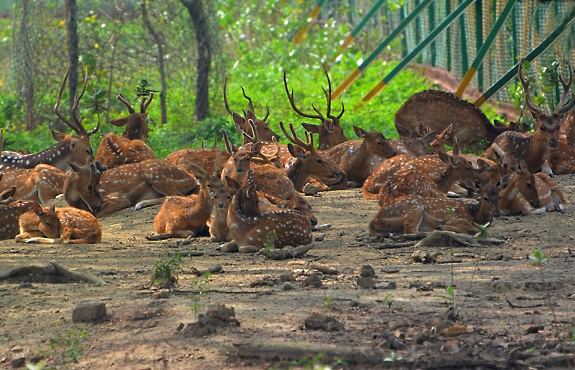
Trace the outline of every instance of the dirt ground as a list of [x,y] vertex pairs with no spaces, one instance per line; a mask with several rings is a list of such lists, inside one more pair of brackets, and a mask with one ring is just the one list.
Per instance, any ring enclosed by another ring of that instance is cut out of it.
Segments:
[[[102,245],[53,246],[0,241],[0,273],[14,267],[55,261],[67,270],[90,274],[106,281],[104,286],[85,282],[63,282],[32,276],[0,280],[0,366],[7,368],[43,358],[50,367],[80,369],[257,369],[339,368],[360,369],[399,368],[421,369],[566,368],[568,359],[573,368],[575,349],[575,298],[574,209],[540,215],[497,218],[488,230],[489,237],[502,240],[503,244],[482,246],[438,245],[419,250],[419,256],[429,251],[436,263],[417,262],[412,255],[419,249],[413,246],[378,249],[391,240],[375,240],[367,236],[367,225],[378,209],[377,202],[362,200],[360,189],[351,189],[309,198],[320,224],[331,224],[330,228],[315,232],[313,247],[304,257],[286,260],[270,260],[261,255],[221,254],[206,236],[193,239],[188,245],[174,239],[160,242],[145,239],[153,230],[153,219],[160,206],[135,212],[127,210],[101,220],[104,234]],[[178,273],[178,286],[168,293],[150,287],[150,274],[156,262],[167,255],[182,254],[183,270]],[[97,323],[73,324],[71,311],[80,302],[104,302],[108,315]],[[217,304],[234,309],[235,317],[209,315],[213,320],[202,332],[196,315]],[[558,176],[559,183],[571,203],[575,203],[575,175]],[[541,246],[548,260],[541,270],[531,265],[528,256]],[[371,265],[376,277],[357,279],[370,271],[365,265]],[[448,318],[449,305],[459,314],[455,321]],[[210,279],[196,275],[212,268]],[[454,299],[450,299],[446,288],[453,285]]]

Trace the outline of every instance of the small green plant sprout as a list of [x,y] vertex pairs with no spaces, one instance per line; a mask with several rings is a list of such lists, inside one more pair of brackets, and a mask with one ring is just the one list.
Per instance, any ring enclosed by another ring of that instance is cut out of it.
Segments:
[[170,289],[177,284],[178,278],[177,274],[183,270],[183,263],[181,255],[178,253],[171,255],[167,252],[162,254],[156,262],[152,271],[151,278],[152,285],[159,288],[172,290]]
[[488,235],[488,229],[491,225],[491,222],[488,222],[484,224],[473,223],[479,230],[474,236],[475,238],[479,239],[486,238]]
[[[68,365],[72,363],[78,363],[79,358],[83,355],[84,351],[83,342],[87,335],[87,331],[86,327],[73,327],[57,335],[52,339],[50,341],[47,350],[42,350],[41,354],[49,358],[48,360],[56,366],[54,368],[68,368]],[[41,363],[27,365],[29,369],[31,367],[38,369],[51,368],[53,367],[46,367],[46,363],[40,362]]]
[[543,263],[547,261],[548,261],[548,259],[544,257],[544,252],[543,250],[540,246],[534,253],[533,255],[529,255],[529,261],[530,259],[532,267],[537,267],[541,268]]
[[396,355],[395,351],[391,351],[389,355],[388,355],[382,360],[385,362],[390,362],[394,364],[394,369],[395,367],[395,362],[397,361],[401,361],[402,359],[402,357]]
[[143,78],[142,78],[139,85],[135,88],[136,97],[135,101],[143,97],[149,97],[151,93],[159,92],[156,90],[152,90],[151,87],[151,83],[149,83],[147,79]]
[[439,295],[440,298],[444,299],[447,308],[446,315],[449,319],[454,320],[459,317],[460,309],[456,304],[455,293],[455,289],[453,285],[449,285],[446,289],[446,295]]
[[326,313],[332,310],[333,308],[333,304],[332,299],[334,298],[330,295],[328,296],[326,296],[323,302],[323,306],[326,311]]
[[[387,306],[390,319],[392,318],[392,315],[394,310],[393,305],[394,307],[393,293],[389,293],[382,299],[384,300],[376,300],[377,303],[385,303]],[[396,309],[399,313],[403,311],[403,307],[401,306],[397,306]]]
[[307,356],[302,357],[301,359],[292,361],[290,365],[298,367],[308,370],[330,370],[334,368],[339,368],[348,365],[343,358],[335,357],[330,364],[326,364],[326,357],[324,353],[319,353],[313,357]]
[[271,230],[269,231],[268,231],[264,238],[264,245],[261,252],[265,256],[269,258],[270,255],[272,250],[275,245],[275,242],[279,239],[275,230]]
[[211,273],[207,272],[200,277],[192,280],[193,284],[197,287],[197,291],[192,294],[191,298],[193,303],[190,308],[194,313],[194,320],[197,321],[198,312],[201,307],[203,298],[207,292],[209,283],[210,281]]

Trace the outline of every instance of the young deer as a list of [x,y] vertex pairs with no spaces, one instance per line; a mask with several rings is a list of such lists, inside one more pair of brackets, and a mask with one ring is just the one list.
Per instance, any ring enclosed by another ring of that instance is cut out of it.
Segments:
[[423,125],[423,122],[420,122],[418,127],[414,129],[407,129],[400,125],[396,125],[396,128],[400,136],[401,140],[394,139],[390,139],[390,144],[398,154],[404,154],[413,157],[420,157],[428,154],[429,145],[434,139],[437,132],[436,130],[431,130]]
[[67,177],[66,173],[59,169],[50,165],[43,164],[39,164],[32,168],[16,168],[3,171],[3,180],[0,184],[0,192],[15,186],[16,192],[13,199],[28,200],[32,200],[44,204],[58,195],[63,193],[63,189],[64,183]]
[[388,158],[397,155],[396,150],[390,145],[390,141],[382,134],[374,130],[368,131],[362,129],[356,126],[353,126],[355,134],[364,140],[349,140],[331,147],[323,152],[336,162],[347,175],[349,181],[353,181],[359,185],[362,185],[369,175],[384,161]]
[[344,142],[348,140],[341,126],[340,120],[345,110],[343,102],[342,103],[342,111],[336,116],[331,113],[331,99],[332,89],[330,79],[326,69],[324,69],[328,84],[328,88],[327,92],[322,86],[327,102],[327,111],[325,117],[313,104],[312,107],[316,114],[305,113],[298,109],[294,101],[294,92],[288,88],[286,72],[284,70],[284,84],[286,93],[292,109],[299,115],[306,118],[321,120],[321,124],[317,125],[306,123],[301,125],[311,134],[318,134],[319,138],[318,150],[326,150],[336,145]]
[[391,233],[399,233],[412,234],[431,231],[440,227],[444,230],[475,235],[479,230],[476,224],[482,225],[491,222],[494,216],[499,216],[498,201],[498,188],[488,184],[481,187],[479,203],[475,204],[470,204],[457,199],[431,198],[418,195],[406,195],[382,206],[369,225],[369,231],[372,236],[386,237]]
[[19,218],[19,223],[20,233],[14,238],[18,242],[32,242],[52,244],[93,244],[100,243],[102,235],[100,224],[96,218],[89,212],[71,207],[57,208],[53,207],[43,207],[34,202],[32,210],[22,214]]
[[[16,187],[12,187],[1,192],[0,193],[0,240],[13,239],[18,234],[19,230],[18,218],[22,214],[32,209],[34,202],[32,201],[15,201],[13,197],[16,191]],[[2,174],[0,172],[0,179],[2,178]]]
[[[221,249],[225,252],[238,251],[244,253],[251,253],[256,252],[263,248],[266,242],[273,242],[273,247],[278,248],[290,246],[306,245],[312,243],[312,230],[310,222],[304,218],[300,212],[293,210],[285,210],[266,213],[261,212],[258,204],[259,200],[255,184],[242,185],[230,177],[226,177],[226,181],[231,189],[236,191],[228,211],[227,222],[233,241],[225,244]],[[275,233],[275,238],[270,238],[271,233]]]
[[[270,129],[266,119],[269,117],[269,107],[267,110],[266,116],[261,120],[256,118],[254,106],[251,98],[247,96],[243,87],[241,87],[243,95],[249,102],[249,107],[247,111],[244,111],[244,118],[230,109],[227,98],[227,75],[224,81],[223,98],[224,96],[224,104],[228,112],[232,117],[237,130],[241,133],[249,133],[250,129],[253,129],[252,134],[258,137],[261,142],[272,142],[273,139],[279,140],[282,138],[276,133]],[[244,140],[243,144],[249,143],[249,137],[244,136]]]
[[153,92],[148,100],[145,96],[140,103],[140,112],[136,113],[134,108],[122,94],[117,95],[117,99],[127,107],[129,112],[129,116],[111,120],[111,124],[118,127],[125,126],[124,132],[121,136],[111,133],[105,135],[97,149],[95,159],[99,161],[104,166],[111,169],[120,165],[130,163],[140,162],[147,159],[155,159],[156,157],[151,148],[144,142],[148,137],[148,114],[146,111],[154,97]]
[[569,80],[566,84],[560,75],[560,81],[563,86],[563,94],[553,113],[549,114],[538,107],[532,100],[529,90],[529,86],[531,79],[526,80],[523,75],[523,65],[524,59],[522,59],[519,65],[519,76],[525,92],[526,101],[526,105],[535,120],[534,134],[524,134],[512,131],[505,132],[498,136],[484,154],[488,159],[492,156],[499,158],[506,156],[517,161],[524,159],[527,163],[529,172],[534,173],[538,172],[543,166],[548,159],[552,150],[558,147],[558,136],[560,121],[564,114],[569,111],[575,102],[575,94],[569,93],[573,78],[573,72],[569,65]]
[[213,209],[211,217],[209,221],[209,225],[210,241],[215,242],[224,242],[231,241],[233,238],[230,233],[227,223],[227,216],[228,210],[235,193],[236,192],[221,185],[221,186],[215,189],[212,189]]
[[88,79],[88,73],[86,69],[83,88],[79,96],[77,93],[74,98],[72,109],[72,122],[59,112],[59,106],[69,73],[69,68],[62,83],[54,110],[56,114],[62,121],[76,132],[76,135],[69,135],[52,130],[52,135],[58,143],[53,146],[40,152],[26,155],[13,152],[2,152],[0,164],[0,170],[4,171],[8,169],[19,168],[34,168],[39,164],[47,164],[65,171],[68,167],[67,163],[73,163],[80,166],[92,161],[92,149],[90,145],[90,136],[98,130],[98,127],[88,133],[82,124],[81,118],[77,111],[79,102],[85,92]]
[[70,163],[72,171],[66,179],[64,183],[64,199],[70,206],[88,211],[95,215],[100,209],[102,205],[102,199],[100,193],[100,179],[103,172],[107,169],[101,165],[99,161],[98,161],[79,167]]
[[210,183],[221,184],[219,178],[214,176],[210,176],[201,167],[191,163],[190,168],[198,179],[200,184],[200,188],[198,193],[187,196],[170,196],[166,197],[160,210],[154,220],[154,227],[156,234],[147,238],[151,240],[160,240],[170,238],[182,238],[195,237],[201,232],[206,230],[208,221],[211,215],[214,203],[210,196]]

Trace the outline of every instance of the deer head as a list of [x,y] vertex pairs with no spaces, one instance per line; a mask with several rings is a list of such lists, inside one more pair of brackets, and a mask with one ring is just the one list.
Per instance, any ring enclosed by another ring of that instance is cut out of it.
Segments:
[[125,130],[122,136],[132,140],[147,140],[149,131],[148,126],[148,115],[147,110],[155,95],[151,93],[149,98],[143,97],[140,103],[140,112],[136,113],[134,108],[123,94],[118,94],[116,98],[123,104],[126,106],[130,114],[126,117],[115,119],[110,122],[113,126],[120,127],[125,126]]
[[107,168],[102,166],[99,161],[98,161],[79,167],[74,164],[70,164],[72,171],[64,183],[64,198],[69,205],[79,209],[85,210],[95,214],[99,211],[103,203],[101,197],[100,190],[100,179],[102,172]]
[[328,90],[322,87],[327,101],[327,106],[326,117],[321,113],[319,109],[312,105],[312,109],[317,113],[314,114],[305,113],[296,107],[294,96],[293,88],[290,93],[288,86],[286,73],[284,70],[284,84],[286,93],[291,106],[294,111],[302,117],[321,120],[321,124],[317,125],[307,123],[301,124],[308,132],[318,134],[319,138],[319,144],[318,149],[325,150],[348,140],[341,127],[340,120],[345,110],[343,102],[342,103],[342,110],[337,116],[331,113],[331,97],[332,91],[331,82],[327,71],[324,66],[324,70],[328,83]]

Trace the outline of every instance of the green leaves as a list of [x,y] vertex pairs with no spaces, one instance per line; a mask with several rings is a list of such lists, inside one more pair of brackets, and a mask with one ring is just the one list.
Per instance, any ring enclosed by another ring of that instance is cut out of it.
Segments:
[[529,255],[529,260],[531,261],[531,265],[535,267],[542,267],[542,263],[548,261],[548,258],[545,258],[543,249],[540,246],[535,252],[533,255]]
[[139,85],[135,88],[134,92],[136,93],[136,100],[137,100],[142,97],[149,97],[151,93],[154,93],[159,91],[157,90],[152,90],[151,87],[151,83],[149,83],[147,79],[143,78],[142,78]]

